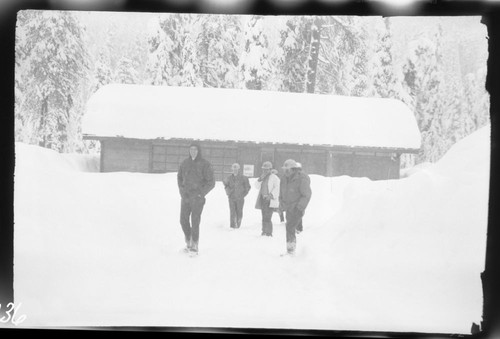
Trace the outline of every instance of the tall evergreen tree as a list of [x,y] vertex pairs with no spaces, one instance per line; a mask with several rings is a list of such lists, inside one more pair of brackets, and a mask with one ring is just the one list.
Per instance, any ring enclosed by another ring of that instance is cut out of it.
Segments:
[[489,116],[489,95],[485,88],[486,74],[486,67],[482,67],[475,72],[466,75],[464,81],[464,106],[465,114],[469,115],[472,120],[473,130],[475,130],[484,126],[490,121]]
[[293,92],[305,92],[307,66],[308,62],[309,48],[308,40],[310,35],[310,28],[312,24],[312,19],[308,17],[291,17],[286,20],[285,25],[281,31],[281,40],[279,45],[283,52],[283,58],[282,62],[278,64],[278,68],[279,72],[276,76],[280,78],[281,84],[279,90]]
[[341,95],[358,95],[362,94],[368,83],[367,76],[364,72],[367,70],[367,58],[365,52],[366,47],[363,41],[365,34],[362,30],[360,18],[346,16],[342,17],[324,17],[321,33],[321,41],[319,55],[319,59],[317,78],[316,92]]
[[322,17],[314,17],[310,30],[309,49],[309,53],[307,61],[306,77],[305,78],[306,82],[305,86],[306,88],[306,92],[311,93],[315,92],[317,73],[317,68],[321,43],[321,32],[324,20]]
[[240,18],[236,16],[218,15],[204,15],[199,17],[201,28],[199,34],[196,38],[197,50],[197,60],[199,60],[199,76],[203,81],[204,87],[221,87],[234,88],[238,86],[239,80],[238,66],[243,36],[242,35]]
[[96,92],[99,88],[112,82],[113,77],[112,74],[109,57],[106,53],[100,52],[95,62],[94,67],[93,76],[94,76],[92,88],[92,92]]
[[260,90],[264,88],[266,82],[269,78],[271,74],[271,64],[269,60],[269,46],[268,39],[264,30],[263,29],[263,16],[251,16],[246,23],[244,29],[244,46],[242,55],[240,59],[240,69],[243,75],[243,80],[247,89],[256,89]]
[[196,40],[199,35],[201,27],[199,17],[193,14],[180,14],[176,13],[161,16],[157,19],[151,22],[148,40],[149,50],[150,54],[147,69],[149,83],[156,85],[199,86],[203,86],[203,80],[199,77],[200,71],[199,61],[196,57]]
[[129,84],[134,84],[139,83],[138,79],[138,75],[137,68],[138,67],[137,63],[130,59],[126,57],[122,57],[119,62],[117,72],[114,78],[116,83]]
[[376,42],[375,53],[372,67],[375,71],[373,77],[373,84],[376,95],[383,98],[393,98],[403,100],[406,96],[403,91],[400,81],[397,77],[395,70],[393,51],[393,41],[391,31],[389,18],[382,19],[384,24],[381,26],[381,30],[376,30],[377,37]]
[[81,112],[75,109],[81,79],[87,77],[88,61],[84,46],[84,30],[73,14],[69,12],[35,11],[21,11],[19,15],[17,38],[16,53],[19,70],[16,74],[21,81],[28,81],[29,85],[23,85],[20,89],[23,93],[19,107],[21,114],[26,115],[25,120],[33,122],[35,136],[40,146],[62,151],[69,150],[69,127],[72,120],[80,118]]
[[441,96],[443,92],[442,58],[438,47],[441,36],[437,34],[431,39],[422,37],[411,44],[409,57],[403,69],[405,84],[414,100],[414,109],[417,121],[422,137],[422,149],[416,162],[431,161],[435,161],[440,158],[439,145],[442,134],[442,123],[445,104]]

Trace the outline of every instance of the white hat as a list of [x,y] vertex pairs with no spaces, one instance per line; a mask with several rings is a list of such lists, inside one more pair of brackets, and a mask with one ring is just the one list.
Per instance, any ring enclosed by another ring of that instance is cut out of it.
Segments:
[[264,162],[262,165],[262,169],[272,169],[272,163],[268,161]]
[[285,161],[283,167],[281,168],[286,169],[297,168],[298,166],[296,161],[292,159],[289,159]]

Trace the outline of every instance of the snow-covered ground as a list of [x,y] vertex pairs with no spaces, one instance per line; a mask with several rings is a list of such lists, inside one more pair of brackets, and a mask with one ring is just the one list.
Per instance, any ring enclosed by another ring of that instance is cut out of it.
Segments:
[[298,236],[298,253],[295,258],[279,257],[285,250],[285,225],[274,215],[274,238],[260,237],[260,211],[254,209],[256,190],[252,189],[246,200],[242,227],[238,230],[229,230],[229,212],[224,191],[220,181],[208,196],[202,217],[199,257],[191,258],[180,252],[184,245],[179,220],[180,203],[175,174],[96,173],[98,160],[90,156],[64,155],[34,146],[16,143],[15,196],[14,291],[16,304],[23,303],[19,311],[28,317],[21,326],[158,326],[280,328],[457,333],[469,333],[472,322],[480,323],[482,311],[482,291],[480,275],[484,268],[488,205],[490,134],[486,127],[458,143],[438,163],[424,167],[401,180],[373,181],[363,178],[311,176],[313,196],[304,218],[304,232]]

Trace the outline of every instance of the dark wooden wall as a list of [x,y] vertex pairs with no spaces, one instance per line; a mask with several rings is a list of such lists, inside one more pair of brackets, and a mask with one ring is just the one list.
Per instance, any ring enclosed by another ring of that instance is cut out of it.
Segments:
[[[205,141],[201,143],[203,157],[211,162],[217,180],[221,180],[231,173],[231,165],[236,162],[240,164],[243,171],[243,165],[253,165],[254,170],[253,177],[260,176],[262,163],[269,160],[282,175],[281,168],[285,160],[291,158],[302,163],[303,169],[305,173],[329,176],[347,175],[355,177],[367,177],[374,180],[399,178],[399,157],[393,157],[393,153],[385,152],[359,152],[334,150],[324,147],[227,142],[215,141]],[[188,157],[188,152],[190,140],[144,140],[120,138],[111,138],[101,141],[101,172],[117,171],[144,172],[157,173],[176,172],[181,162]]]
[[367,153],[363,154],[341,153],[334,153],[332,156],[332,176],[348,175],[352,177],[367,177],[373,180],[399,179],[400,161],[399,157],[392,157],[392,153]]
[[150,172],[150,143],[151,142],[133,139],[117,138],[119,139],[109,139],[101,142],[101,172],[113,172],[117,171],[140,172]]

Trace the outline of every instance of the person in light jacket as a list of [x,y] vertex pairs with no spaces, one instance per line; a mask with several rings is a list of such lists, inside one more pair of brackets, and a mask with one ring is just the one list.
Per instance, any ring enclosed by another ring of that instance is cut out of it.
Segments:
[[223,184],[229,201],[230,215],[230,228],[239,228],[241,224],[243,213],[244,200],[248,193],[251,187],[249,183],[249,179],[243,175],[239,171],[241,166],[237,163],[235,163],[231,166],[233,173],[231,174],[223,180]]
[[272,167],[271,162],[267,161],[262,164],[262,174],[255,183],[255,188],[259,190],[255,208],[261,209],[262,217],[262,236],[272,236],[273,230],[273,225],[271,220],[274,209],[279,208],[280,179],[275,174],[271,173]]

